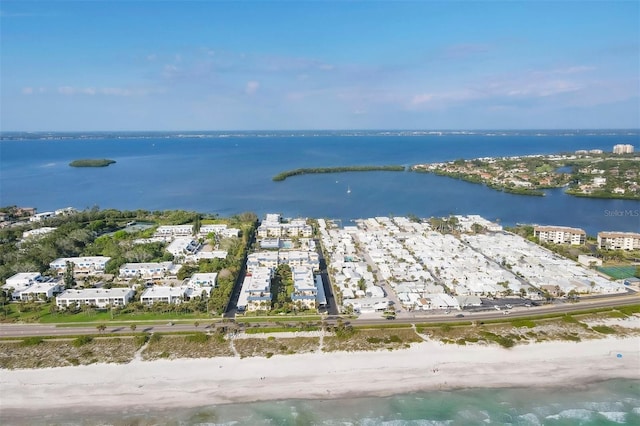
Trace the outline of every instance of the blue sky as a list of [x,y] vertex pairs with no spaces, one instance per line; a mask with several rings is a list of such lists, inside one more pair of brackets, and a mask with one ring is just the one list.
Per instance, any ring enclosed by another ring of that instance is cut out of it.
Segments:
[[640,1],[417,1],[301,2],[267,1],[256,2],[186,1],[4,1],[0,2],[0,130],[50,131],[63,130],[226,130],[289,129],[505,129],[552,128],[640,128]]

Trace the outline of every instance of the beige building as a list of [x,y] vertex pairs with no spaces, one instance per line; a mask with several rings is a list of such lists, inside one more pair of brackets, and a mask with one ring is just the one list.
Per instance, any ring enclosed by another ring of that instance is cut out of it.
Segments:
[[624,232],[600,232],[597,237],[598,247],[602,249],[619,250],[640,250],[640,233]]
[[634,146],[630,144],[618,144],[613,146],[613,153],[616,154],[622,154],[633,153],[634,151]]
[[586,238],[586,233],[583,229],[560,226],[536,226],[534,229],[534,235],[538,240],[540,242],[549,242],[557,244],[563,244],[580,245],[585,244]]

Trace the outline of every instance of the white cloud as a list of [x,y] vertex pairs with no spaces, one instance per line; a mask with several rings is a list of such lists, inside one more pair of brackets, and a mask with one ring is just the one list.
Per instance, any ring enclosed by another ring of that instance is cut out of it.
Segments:
[[[138,88],[132,89],[113,87],[96,88],[92,87],[80,88],[68,86],[62,86],[57,88],[57,92],[62,95],[70,96],[73,95],[79,95],[94,96],[98,95],[109,96],[118,96],[122,97],[135,96],[145,96],[158,93],[163,93],[163,89],[158,89]],[[40,93],[44,93],[47,89],[39,88]]]
[[252,95],[256,93],[260,85],[259,82],[255,81],[250,81],[246,83],[245,89],[245,93],[248,95]]
[[61,86],[63,87],[58,87],[58,93],[65,95],[73,95],[77,93],[77,89],[74,88],[69,86]]

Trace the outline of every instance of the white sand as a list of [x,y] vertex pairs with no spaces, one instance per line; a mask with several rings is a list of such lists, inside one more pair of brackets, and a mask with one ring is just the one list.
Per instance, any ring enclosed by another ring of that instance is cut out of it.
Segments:
[[458,346],[429,342],[416,344],[410,349],[390,352],[318,353],[260,358],[229,358],[163,360],[150,362],[134,361],[125,365],[107,364],[27,370],[0,370],[0,411],[8,415],[22,411],[99,408],[103,410],[114,409],[193,407],[233,402],[306,398],[323,399],[347,396],[384,395],[422,390],[476,387],[568,386],[614,378],[640,379],[640,340],[636,338],[592,340],[579,343],[553,342],[518,346],[508,350],[493,346]]

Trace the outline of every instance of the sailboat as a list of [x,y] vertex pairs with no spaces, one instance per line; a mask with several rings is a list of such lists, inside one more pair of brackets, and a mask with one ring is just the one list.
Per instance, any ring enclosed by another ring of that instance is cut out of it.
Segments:
[[348,186],[347,193],[350,194],[351,192],[350,186]]

